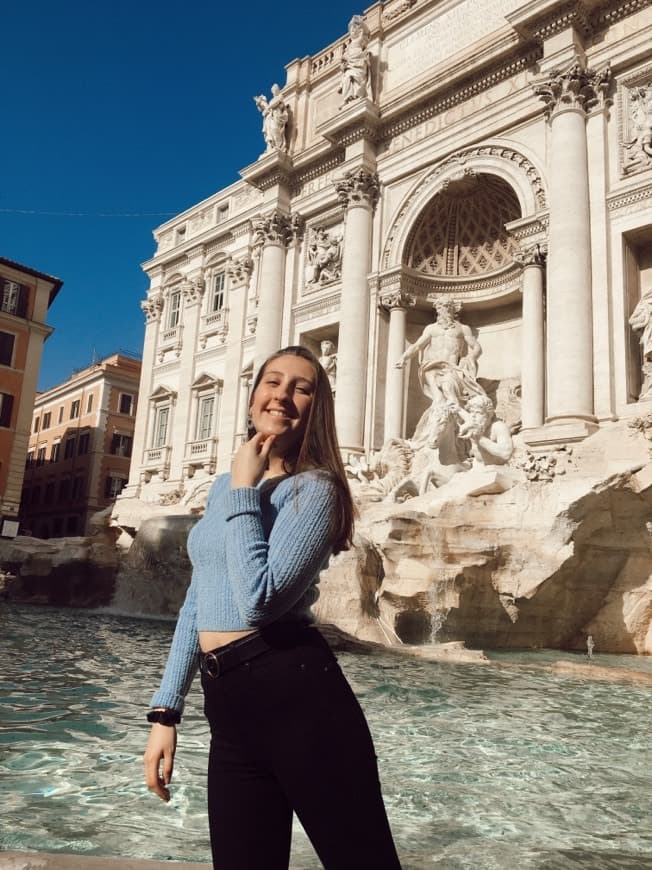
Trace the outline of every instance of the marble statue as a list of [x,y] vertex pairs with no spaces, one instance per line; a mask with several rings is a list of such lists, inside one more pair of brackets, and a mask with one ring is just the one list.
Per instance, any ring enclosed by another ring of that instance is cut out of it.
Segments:
[[263,116],[263,125],[262,130],[266,145],[266,153],[276,151],[287,152],[288,148],[286,136],[286,129],[289,117],[288,106],[280,92],[279,84],[273,84],[271,90],[272,96],[269,102],[263,94],[254,97],[255,104]]
[[336,348],[333,342],[329,340],[323,340],[321,343],[321,354],[319,361],[326,372],[333,392],[335,392],[337,369],[337,353]]
[[369,41],[370,33],[362,15],[354,15],[349,23],[348,30],[350,37],[350,41],[343,53],[341,64],[341,82],[338,91],[342,96],[341,107],[354,100],[367,97],[371,95],[370,76],[371,70],[370,53],[367,47]]
[[630,325],[635,332],[641,332],[640,341],[643,357],[642,372],[644,377],[639,399],[652,398],[652,288],[649,288],[642,296],[629,319]]
[[328,283],[341,277],[342,261],[342,233],[329,233],[325,228],[317,228],[314,232],[307,250],[307,263],[305,271],[306,283],[315,285]]
[[456,319],[462,304],[450,299],[437,299],[434,304],[438,319],[425,328],[419,338],[406,349],[395,365],[402,369],[409,359],[420,352],[420,363],[418,373],[419,381],[424,394],[435,404],[450,402],[458,406],[464,404],[469,395],[484,395],[484,391],[476,381],[477,360],[481,353],[481,347],[470,327]]
[[511,457],[514,449],[513,442],[509,426],[503,421],[496,418],[493,404],[489,396],[475,395],[468,400],[466,407],[459,409],[459,414],[463,421],[459,428],[457,435],[460,439],[466,440],[470,443],[471,453],[474,463],[485,465],[497,465],[507,463]]

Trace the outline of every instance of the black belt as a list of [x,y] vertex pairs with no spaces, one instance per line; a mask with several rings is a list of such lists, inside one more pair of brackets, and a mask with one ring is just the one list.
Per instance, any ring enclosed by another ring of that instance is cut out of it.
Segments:
[[212,678],[216,678],[264,653],[271,649],[272,645],[259,633],[255,633],[208,652],[199,652],[199,666],[201,671]]

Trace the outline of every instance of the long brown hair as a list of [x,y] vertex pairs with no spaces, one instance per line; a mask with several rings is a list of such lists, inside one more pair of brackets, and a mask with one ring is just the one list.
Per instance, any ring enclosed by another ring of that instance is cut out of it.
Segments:
[[[337,506],[333,520],[333,554],[350,547],[353,538],[355,510],[343,465],[336,432],[334,406],[331,384],[324,369],[314,354],[305,347],[297,345],[281,349],[267,358],[260,368],[255,378],[251,394],[252,399],[268,365],[279,357],[289,355],[305,359],[312,365],[315,376],[314,394],[302,440],[294,454],[284,458],[284,467],[287,473],[294,474],[309,470],[322,470],[328,473],[336,488]],[[248,439],[252,438],[256,430],[250,426],[248,430]]]

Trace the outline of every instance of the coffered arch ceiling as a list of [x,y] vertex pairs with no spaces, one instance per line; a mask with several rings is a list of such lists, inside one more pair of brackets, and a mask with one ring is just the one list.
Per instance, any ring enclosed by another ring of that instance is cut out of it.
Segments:
[[403,264],[419,273],[441,279],[474,279],[504,270],[512,264],[514,253],[518,251],[518,244],[505,228],[506,224],[521,217],[521,207],[516,192],[505,180],[495,175],[484,173],[469,173],[447,183],[430,201],[416,220],[405,248]]

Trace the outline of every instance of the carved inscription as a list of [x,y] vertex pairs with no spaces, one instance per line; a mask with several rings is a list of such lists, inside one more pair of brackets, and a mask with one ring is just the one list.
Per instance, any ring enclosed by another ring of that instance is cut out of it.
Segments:
[[423,74],[431,67],[451,57],[455,52],[466,48],[473,43],[505,25],[505,16],[522,5],[522,0],[484,0],[479,11],[477,0],[464,0],[389,47],[388,51],[386,87],[388,91],[415,77]]

